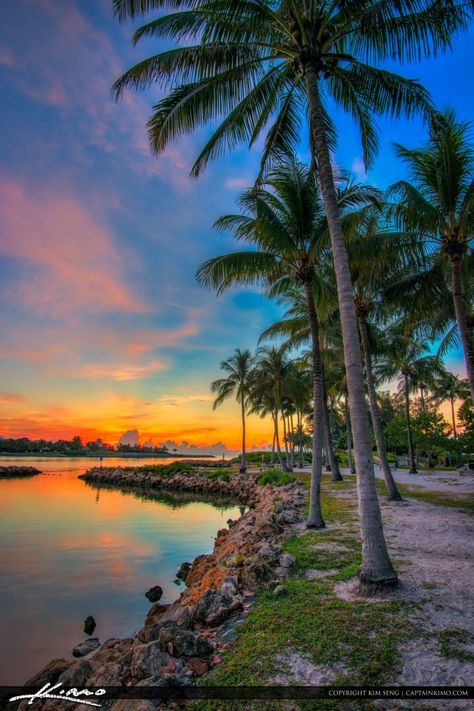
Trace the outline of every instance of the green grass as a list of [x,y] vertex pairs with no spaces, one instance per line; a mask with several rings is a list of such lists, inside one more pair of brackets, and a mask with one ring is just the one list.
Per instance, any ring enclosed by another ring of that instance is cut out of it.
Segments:
[[469,644],[472,640],[472,636],[467,630],[446,628],[439,635],[439,648],[441,656],[448,658],[455,658],[463,661],[474,662],[474,653],[468,650],[463,649],[462,645]]
[[207,477],[209,480],[213,480],[220,479],[226,482],[228,482],[230,479],[229,471],[226,469],[220,468],[222,469],[216,469],[206,472]]
[[[397,486],[402,496],[406,498],[411,498],[431,504],[453,508],[459,508],[474,512],[474,496],[467,494],[461,494],[449,493],[442,491],[435,491],[414,485],[408,485],[397,483]],[[377,490],[380,496],[386,496],[386,490],[385,483],[377,478],[376,483]]]
[[187,462],[182,462],[176,461],[172,463],[164,465],[146,465],[133,468],[135,472],[154,474],[160,476],[171,476],[174,474],[182,472],[190,472],[193,470],[193,466]]
[[288,473],[275,469],[269,469],[261,475],[258,479],[258,484],[263,485],[270,484],[274,486],[283,486],[287,484],[295,481],[295,477]]
[[[356,524],[355,501],[337,496],[341,485],[325,482],[323,513],[329,526],[327,530],[309,531],[284,541],[283,549],[295,556],[292,577],[285,584],[286,594],[275,597],[271,590],[260,594],[254,607],[240,628],[237,640],[225,653],[223,664],[201,680],[205,685],[268,685],[284,666],[280,656],[290,652],[307,656],[313,664],[344,663],[343,684],[374,685],[388,681],[399,660],[398,646],[412,634],[408,622],[408,606],[401,602],[390,600],[374,603],[365,600],[351,601],[340,600],[335,594],[334,587],[337,583],[354,577],[361,562],[360,543]],[[204,711],[219,709],[275,709],[286,708],[277,702],[235,701],[230,702],[202,701],[192,707]],[[297,702],[299,708],[328,710],[342,708],[344,704],[340,701],[313,700]],[[306,569],[336,571],[323,578],[310,580],[304,577]],[[351,707],[359,709],[373,708],[367,701],[358,701]],[[340,675],[335,683],[343,681]]]

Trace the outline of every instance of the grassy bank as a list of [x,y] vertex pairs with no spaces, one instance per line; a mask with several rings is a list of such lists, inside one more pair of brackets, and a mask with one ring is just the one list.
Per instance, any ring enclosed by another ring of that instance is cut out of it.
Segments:
[[[223,664],[202,680],[203,684],[228,685],[308,684],[312,681],[294,681],[291,674],[295,664],[310,671],[316,669],[325,679],[321,684],[336,683],[344,679],[344,684],[380,684],[388,680],[399,661],[398,647],[411,633],[408,622],[409,607],[404,603],[392,600],[375,604],[364,600],[348,601],[339,599],[335,593],[335,585],[354,577],[360,564],[360,548],[354,498],[345,494],[353,487],[353,482],[337,484],[325,480],[324,515],[328,526],[326,530],[305,532],[286,541],[283,549],[296,557],[291,576],[278,593],[267,591],[259,596],[254,607],[239,630],[237,641],[225,652]],[[206,711],[212,709],[268,709],[289,708],[283,701],[229,701],[219,702],[198,702],[192,707]],[[293,701],[291,708],[331,709],[348,708],[337,701]],[[351,708],[371,709],[370,703],[363,701],[352,704]]]

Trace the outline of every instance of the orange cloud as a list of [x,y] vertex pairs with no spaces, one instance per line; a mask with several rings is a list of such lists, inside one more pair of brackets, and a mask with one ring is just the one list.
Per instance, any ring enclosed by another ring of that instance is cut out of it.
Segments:
[[124,269],[119,252],[107,227],[98,223],[77,198],[56,192],[52,189],[42,189],[34,194],[28,193],[23,185],[0,177],[0,253],[23,261],[31,270],[27,277],[19,280],[13,288],[14,295],[23,305],[36,312],[61,315],[73,311],[84,309],[90,311],[113,310],[131,312],[146,312],[149,308],[143,300],[133,294],[124,282]]

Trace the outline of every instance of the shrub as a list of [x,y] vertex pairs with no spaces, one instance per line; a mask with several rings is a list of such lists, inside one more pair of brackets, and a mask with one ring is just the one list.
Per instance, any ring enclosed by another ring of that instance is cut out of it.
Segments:
[[287,484],[295,481],[294,477],[288,473],[275,469],[269,469],[261,475],[258,479],[258,483],[263,486],[263,485],[270,484],[274,486],[283,486]]
[[160,476],[171,476],[176,473],[185,472],[192,472],[193,466],[187,462],[176,461],[169,464],[163,465],[146,465],[136,468],[136,471],[144,473],[154,474]]
[[222,469],[217,469],[208,471],[207,474],[207,478],[211,480],[221,479],[222,480],[228,482],[230,478],[228,470],[224,469],[220,468]]

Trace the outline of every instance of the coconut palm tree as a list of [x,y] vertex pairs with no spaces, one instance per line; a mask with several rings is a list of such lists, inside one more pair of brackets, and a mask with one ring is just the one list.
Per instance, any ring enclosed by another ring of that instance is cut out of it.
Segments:
[[425,341],[406,334],[398,324],[394,324],[391,329],[385,332],[386,346],[386,355],[380,358],[375,365],[374,372],[381,381],[397,378],[399,391],[404,395],[407,436],[407,444],[410,473],[417,474],[417,469],[412,434],[410,404],[410,393],[419,389],[420,383],[425,387],[432,384],[437,373],[443,370],[438,356],[429,354],[429,344]]
[[390,192],[397,198],[397,204],[391,209],[391,213],[401,225],[418,234],[426,240],[431,250],[435,250],[445,257],[450,266],[451,296],[457,325],[461,338],[471,395],[474,399],[474,340],[472,326],[473,321],[466,298],[467,281],[472,281],[471,275],[466,268],[468,257],[472,254],[474,243],[474,143],[470,134],[470,125],[457,119],[453,110],[448,110],[433,119],[429,139],[420,149],[408,149],[396,143],[396,155],[408,165],[412,182],[401,181],[393,185]]
[[240,404],[241,412],[242,434],[242,451],[240,473],[246,473],[246,411],[247,411],[254,378],[254,359],[249,350],[235,349],[234,354],[226,360],[221,362],[220,367],[226,374],[226,377],[215,380],[211,384],[211,391],[217,395],[212,408],[215,409],[231,397],[235,397],[236,401]]
[[[239,201],[243,214],[224,216],[216,222],[217,227],[232,232],[236,238],[253,246],[252,251],[242,251],[208,260],[197,271],[198,282],[221,292],[233,284],[257,283],[273,286],[272,295],[294,289],[296,283],[304,293],[306,314],[311,338],[313,377],[314,425],[311,491],[319,492],[322,468],[322,448],[325,431],[324,383],[320,353],[320,326],[318,314],[318,302],[322,299],[324,291],[331,291],[322,278],[316,279],[316,271],[321,263],[328,264],[329,240],[328,225],[318,184],[311,169],[292,158],[277,163],[261,187],[256,187],[242,194]],[[349,183],[338,191],[338,205],[342,210],[367,205],[377,193],[370,188]],[[310,510],[308,526],[313,527],[321,525],[320,504],[315,504]],[[316,288],[320,294],[315,297]]]
[[363,559],[360,581],[393,584],[397,579],[386,549],[379,506],[376,494],[368,419],[365,404],[362,364],[348,263],[339,214],[330,151],[335,142],[335,130],[325,102],[327,95],[352,116],[360,126],[364,159],[368,165],[377,153],[377,135],[370,114],[409,115],[430,110],[427,93],[419,84],[373,65],[390,58],[410,62],[449,48],[452,35],[469,24],[470,8],[463,0],[446,0],[442,4],[426,0],[401,0],[393,4],[382,0],[314,0],[281,0],[269,3],[259,0],[114,0],[115,11],[121,20],[155,9],[172,10],[135,31],[134,42],[148,36],[173,39],[178,46],[150,57],[128,70],[114,85],[118,97],[126,87],[142,89],[154,83],[173,90],[158,103],[149,122],[149,135],[154,150],[160,152],[175,138],[215,119],[223,119],[195,162],[193,172],[196,176],[209,160],[245,141],[252,145],[263,131],[267,133],[262,164],[294,148],[301,138],[301,123],[309,114],[310,144],[319,174],[330,231],[336,275],[358,472],[358,492],[363,544]]
[[458,436],[455,409],[455,400],[467,400],[469,396],[469,385],[467,381],[459,378],[454,374],[446,370],[441,370],[435,377],[433,388],[432,402],[437,406],[441,405],[444,401],[449,401],[451,410],[452,428],[455,445],[457,464],[458,467],[462,466],[462,457],[459,448]]

